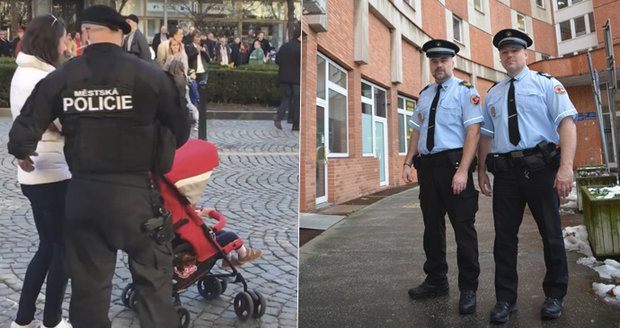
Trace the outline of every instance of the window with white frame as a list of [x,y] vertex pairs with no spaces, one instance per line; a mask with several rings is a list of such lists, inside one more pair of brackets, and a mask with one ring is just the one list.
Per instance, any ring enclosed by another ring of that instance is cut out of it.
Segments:
[[583,16],[579,17],[576,17],[574,20],[575,32],[575,37],[578,37],[586,34],[586,28],[585,17]]
[[362,120],[362,140],[363,156],[375,156],[375,145],[374,118],[386,118],[387,111],[386,92],[385,90],[365,81],[361,81],[361,88]]
[[474,0],[474,8],[479,11],[482,12],[483,12],[483,0]]
[[595,33],[595,25],[594,20],[593,13],[588,13],[588,14],[574,18],[569,20],[563,21],[558,24],[559,28],[559,35],[561,41],[565,41],[591,33]]
[[583,1],[584,0],[557,0],[557,8],[558,10],[561,9],[574,5]]
[[536,4],[538,7],[545,8],[544,0],[536,0]]
[[327,130],[326,130],[328,146],[328,156],[338,157],[339,156],[348,156],[348,119],[347,80],[348,76],[345,70],[324,56],[319,54],[317,57],[317,105],[325,109],[328,114]]
[[406,155],[409,146],[411,129],[408,126],[408,122],[411,118],[415,109],[416,104],[415,100],[401,96],[398,96],[398,135],[399,155]]
[[525,15],[518,13],[516,15],[517,30],[518,29],[524,32],[528,32],[526,30],[526,22]]
[[458,16],[454,15],[453,15],[452,19],[453,25],[453,37],[455,41],[461,42],[463,41],[462,34],[462,21]]

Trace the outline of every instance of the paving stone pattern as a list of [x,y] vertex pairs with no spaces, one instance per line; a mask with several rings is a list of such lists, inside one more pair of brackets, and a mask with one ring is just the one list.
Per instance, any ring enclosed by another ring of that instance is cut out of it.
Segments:
[[[241,270],[250,287],[259,291],[268,298],[268,305],[263,319],[240,322],[235,315],[232,304],[234,297],[243,286],[231,283],[225,293],[214,301],[204,301],[194,286],[185,291],[181,297],[182,304],[191,312],[191,327],[297,327],[297,272],[298,244],[297,221],[298,163],[298,133],[289,130],[276,130],[271,121],[210,120],[208,124],[208,138],[219,147],[220,166],[214,171],[202,200],[202,206],[216,208],[226,216],[228,221],[226,229],[237,233],[250,246],[263,250],[264,255],[259,261],[244,266]],[[16,180],[16,170],[13,157],[7,154],[6,145],[12,119],[0,116],[0,226],[3,235],[0,239],[0,327],[8,327],[15,315],[24,273],[38,242],[37,235],[28,201],[22,194]],[[135,313],[125,308],[120,301],[121,290],[131,280],[125,255],[119,251],[110,315],[114,327],[140,327]],[[37,319],[42,320],[43,295],[42,291],[37,308]],[[69,288],[64,306],[66,317],[68,308]]]

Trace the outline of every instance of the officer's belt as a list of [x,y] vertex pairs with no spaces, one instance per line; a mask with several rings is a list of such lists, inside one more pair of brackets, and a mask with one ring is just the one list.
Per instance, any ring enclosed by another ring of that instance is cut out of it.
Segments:
[[413,158],[413,162],[416,169],[432,167],[445,166],[451,166],[458,167],[459,164],[462,157],[463,148],[458,148],[454,149],[451,149],[431,154],[420,154]]
[[514,167],[523,167],[533,171],[541,169],[548,165],[555,167],[559,162],[560,151],[554,143],[549,143],[543,142],[535,147],[504,153],[494,153],[488,154],[486,161],[489,171],[493,173],[505,171]]

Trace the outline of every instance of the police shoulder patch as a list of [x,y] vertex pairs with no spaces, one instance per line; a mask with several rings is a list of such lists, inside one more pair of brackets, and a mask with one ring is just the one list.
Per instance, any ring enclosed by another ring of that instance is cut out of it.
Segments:
[[473,88],[473,85],[470,83],[466,81],[462,81],[461,80],[460,85],[464,86],[468,88]]
[[419,93],[420,96],[422,92],[424,92],[428,87],[429,89],[430,84],[428,85],[426,85]]
[[487,90],[487,93],[495,86],[498,84],[498,81],[495,81],[491,87]]
[[537,74],[547,78],[550,79],[551,79],[554,77],[544,72],[537,72]]

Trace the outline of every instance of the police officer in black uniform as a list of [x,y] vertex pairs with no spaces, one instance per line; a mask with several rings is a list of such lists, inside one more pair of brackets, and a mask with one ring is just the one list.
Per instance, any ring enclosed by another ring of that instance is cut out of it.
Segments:
[[516,310],[518,282],[517,269],[518,234],[526,203],[532,213],[543,241],[545,263],[547,271],[543,283],[545,298],[541,311],[541,319],[554,319],[561,316],[568,283],[568,271],[559,213],[559,196],[566,197],[572,187],[573,174],[572,169],[576,145],[576,129],[574,121],[577,112],[561,83],[556,79],[544,73],[532,71],[527,67],[527,47],[532,46],[532,39],[526,34],[516,29],[504,29],[493,37],[493,44],[499,50],[501,63],[509,76],[492,86],[485,99],[484,120],[479,148],[479,182],[482,193],[491,196],[491,187],[486,169],[493,173],[493,212],[496,235],[494,245],[496,304],[489,318],[494,323],[506,323],[509,319],[510,313]]
[[72,60],[50,74],[38,84],[11,128],[8,149],[17,159],[27,160],[36,155],[36,146],[48,124],[56,118],[60,118],[66,140],[65,155],[73,176],[66,195],[65,251],[68,273],[72,282],[72,296],[70,306],[70,320],[75,328],[106,328],[111,326],[108,315],[117,250],[124,250],[129,256],[129,265],[138,298],[136,307],[142,328],[164,328],[177,327],[179,323],[172,300],[172,258],[170,242],[173,235],[170,218],[161,207],[161,199],[154,180],[170,167],[175,147],[180,147],[188,138],[189,120],[187,111],[180,107],[179,97],[170,79],[156,66],[124,52],[120,45],[124,35],[131,30],[121,15],[110,7],[95,5],[83,11],[81,24],[82,32],[90,42],[83,55]]
[[424,249],[426,256],[424,271],[427,275],[425,281],[417,287],[409,290],[410,298],[419,299],[448,294],[445,225],[446,212],[454,229],[457,246],[457,260],[459,272],[458,284],[461,295],[459,302],[459,313],[464,314],[475,313],[479,271],[477,234],[474,225],[476,213],[478,209],[478,192],[474,186],[472,176],[472,166],[480,132],[480,123],[483,119],[480,106],[480,97],[472,85],[453,76],[454,57],[459,50],[457,44],[444,40],[430,40],[422,46],[429,60],[431,72],[436,82],[421,90],[417,108],[409,122],[413,130],[410,144],[404,165],[403,176],[405,181],[412,182],[412,163],[417,170],[420,187],[420,205],[422,210],[424,225]]

